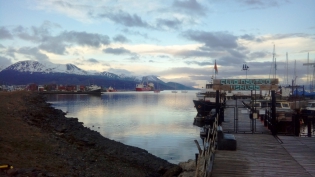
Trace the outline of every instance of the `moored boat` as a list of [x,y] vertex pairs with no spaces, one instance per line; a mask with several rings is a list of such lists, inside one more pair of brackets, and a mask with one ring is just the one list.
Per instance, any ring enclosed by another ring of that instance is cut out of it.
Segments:
[[149,83],[145,84],[143,82],[141,83],[136,85],[136,91],[153,91],[154,89],[154,84],[153,83]]
[[[215,109],[217,105],[216,104],[216,90],[213,89],[213,85],[211,82],[210,84],[206,84],[206,89],[201,90],[201,91],[196,93],[196,96],[197,98],[193,100],[194,104],[195,109],[196,108],[198,117],[199,116],[206,116],[210,114],[211,110]],[[223,100],[221,99],[220,105],[224,104],[222,102]],[[223,98],[224,94],[221,94],[220,97]]]
[[107,92],[116,92],[117,90],[110,86],[107,90]]
[[100,95],[101,91],[101,87],[93,84],[91,84],[91,85],[87,87],[87,92],[90,93],[94,93],[98,94],[99,93]]

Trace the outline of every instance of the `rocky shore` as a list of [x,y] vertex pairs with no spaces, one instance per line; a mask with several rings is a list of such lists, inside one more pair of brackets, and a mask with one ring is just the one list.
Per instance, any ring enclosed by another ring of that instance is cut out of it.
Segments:
[[154,177],[163,176],[193,176],[193,161],[176,165],[168,162],[149,153],[145,150],[135,147],[126,145],[104,137],[101,134],[86,127],[76,118],[66,118],[65,113],[60,110],[52,108],[45,100],[44,96],[35,93],[25,92],[0,92],[0,165],[7,164],[12,165],[13,169],[4,169],[0,170],[0,176],[104,176]]

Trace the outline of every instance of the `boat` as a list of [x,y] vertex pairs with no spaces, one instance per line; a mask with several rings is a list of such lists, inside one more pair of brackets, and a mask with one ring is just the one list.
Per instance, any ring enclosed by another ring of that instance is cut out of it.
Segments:
[[160,93],[160,90],[156,89],[155,88],[154,93]]
[[187,93],[187,90],[182,90],[181,93]]
[[145,84],[142,82],[141,83],[136,85],[136,91],[153,91],[154,89],[154,84],[153,83],[149,83]]
[[[196,93],[196,96],[197,98],[193,100],[194,106],[196,108],[198,117],[199,116],[208,116],[211,112],[211,110],[215,109],[217,105],[216,104],[216,90],[213,89],[213,85],[211,82],[210,84],[206,84],[206,89],[201,90],[201,91]],[[220,106],[224,105],[223,104],[224,93],[221,93],[221,99]]]
[[91,84],[91,85],[87,87],[87,92],[90,93],[99,93],[100,95],[101,91],[101,87],[93,84]]
[[301,112],[302,114],[315,115],[315,100],[310,100],[310,102],[309,100],[307,104],[304,109],[303,107],[301,110]]
[[[275,107],[277,120],[278,122],[283,121],[288,121],[288,122],[292,120],[292,115],[294,112],[294,110],[290,107],[293,107],[292,104],[293,103],[286,100],[276,100]],[[264,99],[260,99],[258,100],[251,100],[250,103],[245,103],[243,100],[243,105],[249,109],[257,112],[259,117],[265,114],[266,110],[270,112],[271,111],[271,107],[272,105],[271,100]]]
[[107,90],[107,92],[116,92],[117,90],[110,86]]
[[176,87],[176,83],[175,86],[175,90],[170,91],[173,93],[177,93]]

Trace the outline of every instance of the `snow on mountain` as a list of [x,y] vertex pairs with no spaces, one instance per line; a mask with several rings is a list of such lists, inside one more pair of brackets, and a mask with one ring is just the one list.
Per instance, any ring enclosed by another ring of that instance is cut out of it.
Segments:
[[98,72],[86,71],[72,64],[56,64],[48,62],[41,62],[29,60],[25,60],[27,61],[20,61],[16,63],[11,65],[4,69],[2,70],[13,70],[21,72],[38,73],[48,74],[49,73],[63,73],[81,75],[87,75],[104,76],[110,78],[116,79],[131,80],[139,82],[160,82],[162,81],[157,78],[158,77],[153,75],[143,76],[133,76],[122,74],[116,74],[105,71],[103,72]]
[[15,70],[21,72],[28,72],[32,73],[36,72],[43,73],[66,73],[71,74],[86,75],[89,73],[85,71],[72,64],[61,64],[45,63],[41,63],[36,61],[29,60],[25,61],[21,61],[9,66],[3,70]]
[[117,75],[109,72],[103,71],[105,72],[95,73],[95,75],[99,75],[104,76],[111,78],[121,78]]

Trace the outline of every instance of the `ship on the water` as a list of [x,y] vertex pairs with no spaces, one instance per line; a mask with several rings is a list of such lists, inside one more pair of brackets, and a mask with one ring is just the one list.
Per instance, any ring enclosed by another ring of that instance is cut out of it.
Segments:
[[[211,82],[210,84],[206,84],[206,88],[196,93],[196,96],[197,98],[193,100],[194,106],[196,108],[197,112],[197,116],[205,116],[209,115],[212,110],[216,108],[216,90],[213,89],[213,85]],[[225,95],[222,94],[220,97]],[[222,103],[221,103],[219,104],[224,104]]]
[[140,84],[136,84],[136,91],[153,91],[154,89],[154,84],[152,83],[148,83],[144,84],[142,81]]

